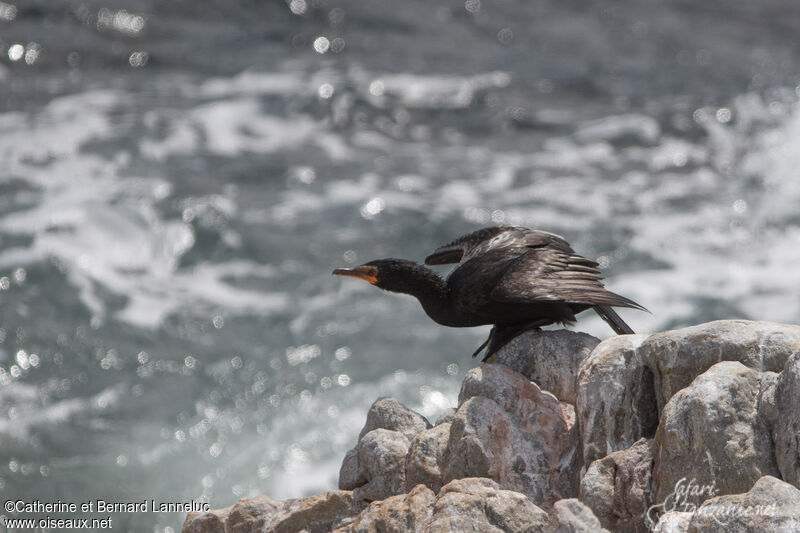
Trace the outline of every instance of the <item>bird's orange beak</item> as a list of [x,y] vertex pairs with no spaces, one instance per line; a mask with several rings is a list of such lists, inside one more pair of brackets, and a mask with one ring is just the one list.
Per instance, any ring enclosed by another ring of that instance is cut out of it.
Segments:
[[374,285],[377,281],[378,268],[372,266],[362,265],[351,269],[336,269],[331,273],[334,275],[352,277],[364,280]]

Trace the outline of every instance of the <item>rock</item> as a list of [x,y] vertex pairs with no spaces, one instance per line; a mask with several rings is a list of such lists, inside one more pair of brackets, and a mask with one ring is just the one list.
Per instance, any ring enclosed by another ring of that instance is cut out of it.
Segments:
[[545,530],[549,523],[548,515],[532,503],[523,494],[500,489],[494,481],[483,478],[467,478],[454,481],[443,487],[435,497],[433,492],[423,485],[417,485],[407,494],[394,496],[382,501],[371,503],[355,520],[333,533],[458,533],[468,531],[477,531],[483,533],[531,533]]
[[[653,447],[654,465],[653,470],[654,502],[664,503],[667,510],[672,510],[669,502],[674,498],[678,503],[698,505],[707,498],[721,494],[733,494],[746,491],[763,475],[779,475],[772,448],[769,430],[764,420],[759,418],[757,404],[762,391],[762,373],[746,367],[739,362],[725,361],[716,364],[696,379],[686,388],[675,394],[664,408],[661,423],[655,437]],[[690,483],[699,488],[699,494],[681,495],[681,488],[691,487]]]
[[435,498],[434,492],[423,485],[417,485],[407,494],[403,494],[390,497],[382,501],[373,502],[351,523],[341,528],[337,529],[332,533],[394,533],[421,532],[425,531],[425,526],[430,522]]
[[274,501],[264,496],[244,499],[229,508],[187,515],[184,533],[271,531],[312,533],[403,532],[545,532],[611,531],[632,532],[800,531],[800,489],[800,446],[800,326],[741,321],[721,321],[657,334],[616,336],[599,344],[586,356],[596,339],[568,332],[530,332],[505,347],[495,358],[527,373],[527,377],[503,364],[480,365],[466,373],[456,410],[445,411],[433,428],[425,418],[390,398],[379,398],[370,409],[357,445],[345,455],[340,472],[340,489],[301,499]]
[[764,476],[745,494],[725,495],[708,500],[692,515],[688,529],[688,533],[755,533],[800,531],[800,490],[785,482],[770,476]]
[[561,499],[553,505],[553,509],[551,513],[551,523],[547,530],[548,533],[610,533],[605,529],[603,529],[601,523],[589,508],[578,500],[574,499]]
[[339,488],[343,490],[356,490],[355,496],[358,501],[373,501],[404,492],[406,488],[405,479],[405,456],[408,451],[409,441],[422,431],[432,427],[423,416],[409,409],[393,398],[383,397],[376,400],[368,411],[365,425],[362,429],[356,447],[347,452],[341,466],[339,476]]
[[670,511],[663,514],[653,529],[653,533],[686,533],[688,529],[692,514],[691,512],[681,511]]
[[449,439],[451,423],[441,423],[430,429],[422,431],[411,441],[406,459],[406,480],[407,486],[412,487],[422,483],[432,490],[438,492],[442,485],[442,474],[444,455]]
[[562,401],[574,404],[576,396],[576,378],[579,365],[600,342],[600,340],[588,334],[561,329],[552,331],[531,330],[516,337],[497,352],[489,362],[503,364],[534,382],[543,389],[549,391]]
[[790,356],[800,350],[800,326],[738,320],[723,320],[651,335],[631,335],[614,337],[602,342],[581,364],[578,373],[578,389],[576,399],[576,409],[582,434],[584,461],[588,464],[614,451],[627,448],[640,438],[653,436],[662,410],[672,396],[713,365],[723,360],[737,361],[754,370],[780,372]]
[[754,370],[780,372],[791,355],[800,349],[800,326],[741,320],[720,320],[686,328],[653,334],[639,348],[654,374],[656,395],[659,412],[674,394],[689,385],[695,378],[713,365],[721,361],[737,361]]
[[443,482],[466,477],[488,477],[498,482],[502,488],[519,491],[528,496],[534,503],[547,505],[556,500],[576,494],[579,469],[578,437],[571,406],[561,403],[552,395],[504,365],[488,364],[470,370],[464,380],[459,398],[461,404],[451,424],[450,435],[444,457]]
[[474,531],[485,533],[515,533],[544,531],[549,522],[547,514],[523,495],[517,492],[500,489],[497,483],[489,479],[481,478],[467,478],[452,481],[443,487],[437,496],[432,519],[425,533],[448,533]]
[[446,408],[439,416],[435,422],[435,426],[445,423],[449,423],[453,421],[452,420],[455,414],[456,410],[455,408]]
[[363,438],[366,434],[375,429],[381,428],[401,432],[409,441],[419,432],[432,426],[425,417],[406,407],[394,398],[382,397],[377,399],[369,409],[366,422],[359,435],[359,439]]
[[774,400],[776,407],[776,415],[771,425],[772,429],[771,433],[774,444],[777,464],[782,479],[800,489],[800,349],[787,362],[776,383],[774,393]]
[[[370,502],[405,492],[406,488],[405,475],[405,465],[410,443],[401,432],[378,428],[367,433],[357,444],[355,459],[349,453],[340,472],[340,486],[342,486],[342,476],[346,464],[348,469],[345,480],[355,479],[366,481],[354,488],[354,497],[357,501]],[[350,471],[355,468],[355,475]]]
[[302,531],[309,533],[326,533],[348,521],[359,512],[350,491],[329,491],[306,498],[274,501],[264,496],[243,499],[230,507],[202,513],[189,513],[183,525],[182,533],[248,533],[254,531],[269,531],[273,533],[296,533]]
[[580,488],[580,500],[591,509],[604,527],[613,531],[623,531],[637,533],[645,533],[649,531],[645,524],[645,514],[650,505],[649,499],[652,465],[652,439],[640,439],[631,448],[613,453],[592,463],[582,478]]
[[[233,506],[227,508],[212,510],[205,512],[189,512],[184,522],[182,529],[182,533],[214,533],[227,532],[228,528],[227,526],[230,513]],[[258,514],[252,516],[247,527],[246,531],[258,530],[262,526],[264,521],[263,517]],[[258,497],[271,502],[272,500],[263,495]],[[273,509],[265,509],[264,515],[268,513]]]
[[588,464],[613,452],[627,448],[643,437],[649,438],[654,435],[658,422],[658,414],[654,391],[653,375],[638,351],[638,346],[646,339],[647,335],[625,335],[610,338],[600,343],[579,367],[576,403],[576,412],[581,430],[582,447],[584,464]]
[[352,490],[367,483],[366,470],[360,468],[358,456],[360,454],[358,445],[346,453],[340,468],[338,486],[340,490]]

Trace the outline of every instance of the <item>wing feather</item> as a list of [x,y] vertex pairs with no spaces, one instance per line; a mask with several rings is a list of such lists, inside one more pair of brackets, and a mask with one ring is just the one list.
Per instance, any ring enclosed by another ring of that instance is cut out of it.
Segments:
[[570,252],[551,247],[529,249],[508,265],[504,273],[491,293],[491,298],[498,301],[529,302],[541,300],[558,301],[591,305],[609,305],[644,309],[629,299],[605,289],[602,274],[596,269],[597,263]]
[[548,232],[513,226],[494,226],[480,229],[460,237],[451,242],[439,247],[424,260],[426,264],[431,265],[457,263],[463,263],[475,257],[488,252],[506,248],[523,247],[535,248],[549,246],[562,250],[568,253],[574,253],[570,246],[561,236]]

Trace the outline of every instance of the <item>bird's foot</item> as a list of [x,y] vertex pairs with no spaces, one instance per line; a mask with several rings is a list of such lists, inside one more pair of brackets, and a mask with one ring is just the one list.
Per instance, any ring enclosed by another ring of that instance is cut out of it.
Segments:
[[481,362],[488,362],[502,348],[512,340],[518,336],[528,331],[535,330],[540,330],[540,326],[545,325],[544,321],[537,321],[520,326],[494,326],[490,332],[489,336],[479,348],[473,354],[474,358],[486,347],[486,353]]

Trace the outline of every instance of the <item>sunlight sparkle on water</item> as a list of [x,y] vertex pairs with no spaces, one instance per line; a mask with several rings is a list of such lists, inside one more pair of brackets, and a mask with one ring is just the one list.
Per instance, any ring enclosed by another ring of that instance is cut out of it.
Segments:
[[305,13],[307,9],[307,5],[305,0],[290,0],[289,7],[291,12],[296,15],[301,15]]
[[39,58],[42,51],[42,47],[38,43],[32,42],[27,45],[26,50],[24,56],[25,63],[29,65],[33,65]]
[[149,59],[149,54],[145,51],[134,51],[129,57],[128,61],[130,66],[135,68],[142,67],[146,65]]
[[4,2],[0,2],[0,20],[11,21],[15,19],[17,14],[17,9],[14,5]]
[[23,57],[25,48],[22,44],[17,43],[12,45],[8,49],[8,56],[10,60],[15,62],[19,60]]
[[330,46],[330,42],[325,36],[321,36],[314,40],[313,46],[314,50],[318,53],[323,54],[329,50]]
[[329,99],[333,96],[334,90],[334,86],[329,83],[323,83],[318,90],[318,94],[320,98],[325,99]]
[[97,28],[102,31],[110,29],[132,36],[138,35],[145,28],[145,21],[144,17],[129,12],[125,10],[120,10],[113,12],[107,8],[103,8],[98,11],[97,18]]
[[361,207],[360,211],[362,218],[370,219],[381,213],[385,208],[385,201],[379,197],[375,197],[370,200]]
[[370,83],[369,87],[369,91],[371,95],[376,96],[382,96],[385,91],[385,87],[384,83],[380,80],[375,80]]

